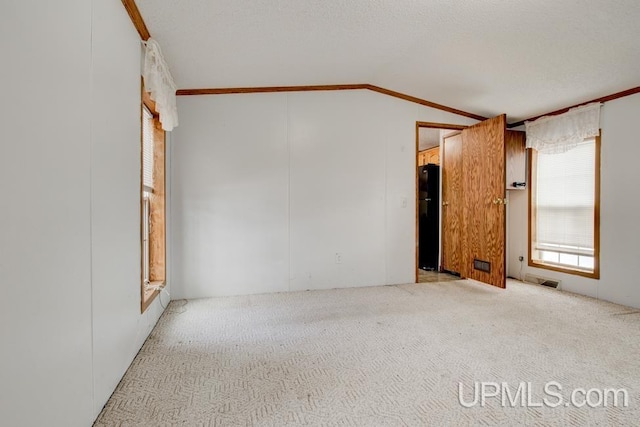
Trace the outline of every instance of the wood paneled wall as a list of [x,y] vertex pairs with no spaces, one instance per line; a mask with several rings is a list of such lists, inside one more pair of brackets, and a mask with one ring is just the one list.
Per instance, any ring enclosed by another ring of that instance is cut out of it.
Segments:
[[506,188],[510,190],[523,190],[527,187],[515,187],[514,182],[523,183],[521,182],[526,182],[526,153],[525,142],[526,136],[525,132],[517,131],[507,130],[505,135],[506,163]]
[[159,120],[154,120],[154,192],[150,199],[150,233],[149,240],[150,262],[150,282],[165,282],[166,278],[166,214],[165,189],[166,185],[165,174],[165,133],[162,129]]

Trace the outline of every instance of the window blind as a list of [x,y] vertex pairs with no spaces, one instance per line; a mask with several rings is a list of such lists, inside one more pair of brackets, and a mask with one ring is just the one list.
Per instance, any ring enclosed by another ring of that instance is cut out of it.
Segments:
[[145,191],[151,192],[153,189],[153,176],[154,154],[154,147],[153,132],[154,122],[153,117],[147,109],[143,107],[142,110],[143,114],[142,125],[142,168],[143,184]]
[[594,215],[595,193],[595,140],[591,139],[566,152],[558,154],[550,154],[538,153],[537,158],[536,207],[536,249],[545,249],[561,252],[586,255],[594,255]]

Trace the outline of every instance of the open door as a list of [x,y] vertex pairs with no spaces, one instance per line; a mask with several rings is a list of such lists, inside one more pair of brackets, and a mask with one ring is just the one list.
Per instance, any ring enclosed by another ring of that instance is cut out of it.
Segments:
[[462,230],[463,204],[462,182],[463,178],[462,143],[462,134],[458,132],[443,138],[442,181],[442,237],[441,270],[457,273],[461,273],[463,240]]
[[506,287],[505,259],[506,229],[505,142],[506,116],[502,115],[468,127],[462,131],[463,192],[464,196],[462,222],[463,236],[461,240],[463,247],[461,252],[463,255],[461,275],[502,288]]

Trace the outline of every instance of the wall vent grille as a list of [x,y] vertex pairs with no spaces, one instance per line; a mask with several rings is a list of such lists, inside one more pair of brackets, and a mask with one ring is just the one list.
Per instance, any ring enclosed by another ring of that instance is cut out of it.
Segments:
[[560,281],[535,275],[531,274],[525,274],[524,281],[529,283],[541,285],[553,288],[558,288],[561,282]]
[[477,260],[479,259],[474,259],[474,269],[477,270],[485,272],[490,273],[491,269],[491,263],[487,261]]

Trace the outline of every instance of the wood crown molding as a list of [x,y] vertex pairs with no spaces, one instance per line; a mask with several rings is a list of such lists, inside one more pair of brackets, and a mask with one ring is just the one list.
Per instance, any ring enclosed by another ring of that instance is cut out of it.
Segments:
[[180,96],[203,95],[239,94],[248,93],[260,93],[283,92],[314,91],[348,90],[367,89],[367,84],[342,84],[340,85],[322,85],[300,86],[279,86],[257,87],[214,88],[196,89],[181,89],[177,90],[176,95]]
[[122,0],[122,3],[127,11],[133,24],[138,32],[140,37],[143,41],[147,41],[151,37],[147,27],[134,0]]
[[532,117],[525,120],[519,121],[508,125],[507,127],[510,128],[516,127],[524,125],[526,121],[533,121],[545,116],[552,116],[561,114],[566,112],[573,108],[579,107],[585,105],[596,102],[604,103],[610,101],[635,94],[640,92],[640,86],[595,99],[577,104],[551,112],[544,114]]
[[303,86],[279,86],[257,87],[218,88],[198,89],[181,89],[176,92],[177,96],[209,95],[259,93],[284,92],[320,91],[343,90],[369,90],[432,108],[481,121],[486,120],[486,117],[450,107],[423,99],[373,85],[364,83],[364,84],[321,85]]
[[463,125],[449,124],[433,122],[416,121],[416,128],[433,128],[437,129],[458,130],[465,130],[468,126]]
[[487,117],[482,116],[436,103],[420,98],[373,85],[367,84],[367,89],[380,93],[429,107],[447,112],[481,121],[487,120]]

